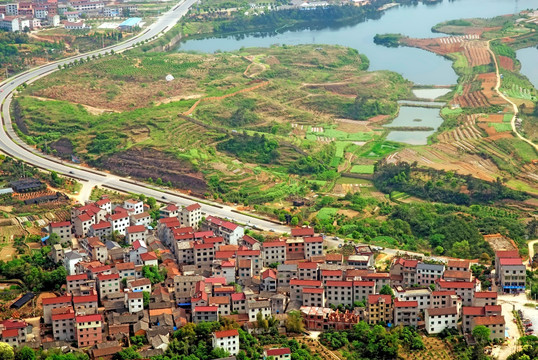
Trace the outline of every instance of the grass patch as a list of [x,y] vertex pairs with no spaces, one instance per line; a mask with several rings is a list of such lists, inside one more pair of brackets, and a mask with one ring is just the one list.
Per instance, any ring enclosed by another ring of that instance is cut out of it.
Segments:
[[317,218],[321,220],[327,220],[333,217],[338,211],[338,209],[336,208],[330,208],[326,207],[321,209],[320,209],[317,215]]
[[461,108],[457,108],[451,109],[447,107],[445,107],[441,109],[441,114],[444,115],[457,115],[461,114],[463,110]]
[[503,122],[511,122],[512,117],[513,119],[513,114],[511,113],[507,113],[505,114],[504,114],[503,118]]
[[393,238],[389,236],[378,236],[374,238],[373,238],[371,242],[372,244],[385,247],[391,248],[398,247],[399,245],[398,241]]
[[489,123],[490,126],[494,127],[497,132],[501,132],[510,131],[512,130],[511,125],[510,123]]
[[351,168],[350,173],[365,174],[373,174],[374,172],[374,165],[355,165]]

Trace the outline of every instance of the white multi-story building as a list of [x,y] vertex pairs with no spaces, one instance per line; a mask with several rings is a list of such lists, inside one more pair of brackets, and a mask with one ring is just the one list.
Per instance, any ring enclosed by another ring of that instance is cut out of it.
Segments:
[[398,299],[394,299],[394,325],[396,326],[400,325],[407,326],[412,326],[416,327],[418,322],[419,310],[417,301],[402,301]]
[[147,240],[147,230],[145,226],[141,225],[131,225],[133,226],[128,226],[126,229],[126,237],[127,243],[131,244],[138,240],[146,242]]
[[129,292],[125,293],[125,299],[126,305],[128,309],[130,314],[136,313],[143,310],[143,293],[141,292]]
[[319,236],[317,237],[305,237],[304,239],[304,243],[305,259],[309,259],[315,256],[319,256],[323,255],[323,237]]
[[237,245],[244,235],[244,229],[240,226],[231,222],[220,219],[213,216],[208,216],[203,224],[203,228],[210,230],[214,232],[215,236],[221,236],[227,244]]
[[124,212],[120,212],[110,215],[109,215],[108,219],[112,226],[112,230],[113,232],[117,231],[118,233],[122,235],[126,235],[126,229],[130,224],[130,219],[128,214]]
[[441,278],[445,270],[445,265],[435,264],[418,263],[416,268],[417,272],[417,284],[426,286],[432,284],[437,279]]
[[457,307],[451,307],[447,308],[431,308],[425,310],[425,327],[428,334],[435,334],[439,333],[445,329],[456,328],[458,320],[459,315]]
[[128,199],[124,201],[124,206],[122,206],[132,214],[140,214],[144,212],[144,205],[142,201],[134,199]]
[[228,330],[218,331],[213,333],[212,344],[213,348],[219,348],[223,349],[227,352],[232,356],[238,355],[239,349],[239,335],[238,330],[234,329]]
[[116,274],[97,274],[97,283],[99,291],[99,296],[101,301],[111,294],[120,292],[120,283],[119,274],[115,273]]
[[181,209],[179,216],[182,226],[191,227],[194,229],[197,229],[199,224],[202,219],[202,213],[200,204],[195,203]]
[[337,306],[341,304],[348,306],[353,305],[353,281],[327,281],[325,285],[325,295],[327,304]]

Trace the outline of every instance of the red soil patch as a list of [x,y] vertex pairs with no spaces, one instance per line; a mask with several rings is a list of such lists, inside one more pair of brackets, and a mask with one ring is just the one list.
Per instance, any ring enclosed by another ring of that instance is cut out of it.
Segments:
[[479,107],[488,107],[489,105],[488,100],[484,94],[480,91],[476,91],[467,93],[464,88],[464,95],[460,96],[456,96],[453,101],[453,103],[457,104],[462,107],[470,107],[474,108]]
[[469,64],[473,67],[476,66],[489,64],[491,61],[490,53],[488,51],[483,45],[482,47],[480,42],[471,42],[465,44],[463,53],[468,60]]
[[497,133],[494,135],[488,137],[488,139],[494,141],[498,139],[505,138],[511,138],[513,137],[511,133],[509,132],[504,132],[500,133]]
[[502,123],[503,122],[504,114],[491,114],[486,118],[481,118],[481,121],[486,122],[498,123]]
[[513,70],[514,68],[514,64],[512,59],[508,57],[504,56],[499,56],[499,63],[501,67],[509,70]]

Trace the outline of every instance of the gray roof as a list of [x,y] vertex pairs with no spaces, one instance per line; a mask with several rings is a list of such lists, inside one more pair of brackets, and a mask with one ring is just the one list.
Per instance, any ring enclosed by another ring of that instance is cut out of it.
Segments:
[[434,264],[418,263],[417,268],[417,270],[423,270],[440,271],[444,271],[444,265],[440,264]]
[[117,242],[109,240],[107,240],[105,244],[105,245],[109,251],[110,250],[116,248],[121,248],[121,247]]
[[280,264],[279,266],[278,264],[277,270],[278,272],[285,271],[297,271],[297,264]]
[[70,251],[65,254],[65,259],[68,260],[73,260],[82,259],[84,256],[75,251]]

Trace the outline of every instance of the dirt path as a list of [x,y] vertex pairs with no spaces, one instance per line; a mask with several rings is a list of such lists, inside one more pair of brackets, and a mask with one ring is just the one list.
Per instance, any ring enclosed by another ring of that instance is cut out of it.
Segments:
[[[83,106],[86,110],[86,111],[92,115],[100,115],[106,112],[113,112],[117,113],[118,111],[116,110],[104,108],[99,108],[91,106],[84,104],[73,102],[75,104]],[[34,98],[41,101],[57,101],[54,99],[30,95],[29,97]]]
[[238,94],[253,91],[266,85],[269,84],[269,81],[265,81],[251,87],[240,90],[237,91],[232,93],[221,96],[215,97],[209,97],[200,99],[187,111],[182,114],[186,116],[187,116],[193,113],[193,112],[196,108],[202,101],[219,100],[220,100],[234,96]]
[[504,95],[499,89],[501,85],[501,80],[499,70],[499,66],[495,55],[491,49],[490,46],[491,39],[487,43],[487,49],[492,57],[493,58],[496,70],[496,75],[497,79],[494,91],[495,90],[499,96],[512,105],[513,110],[514,114],[511,120],[511,124],[512,130],[517,136],[517,137],[526,142],[530,145],[538,152],[538,146],[531,141],[520,134],[517,129],[515,125],[516,119],[517,119],[518,109],[517,105]]

